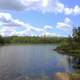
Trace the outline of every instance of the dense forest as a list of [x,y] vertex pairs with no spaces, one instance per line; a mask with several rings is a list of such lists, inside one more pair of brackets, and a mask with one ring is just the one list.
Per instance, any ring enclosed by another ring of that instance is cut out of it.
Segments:
[[45,43],[44,44],[48,43],[52,43],[50,44],[55,43],[60,43],[64,40],[68,38],[58,37],[42,37],[28,36],[16,36],[4,37],[0,36],[0,43],[1,45],[6,44],[25,44],[29,43],[30,44],[34,44],[43,43],[41,44]]

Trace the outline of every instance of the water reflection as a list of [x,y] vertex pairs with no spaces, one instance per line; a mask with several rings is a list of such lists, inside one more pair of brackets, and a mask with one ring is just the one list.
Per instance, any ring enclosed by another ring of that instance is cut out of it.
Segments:
[[68,59],[69,67],[71,71],[71,73],[78,71],[76,70],[80,71],[80,58],[78,57],[72,56],[68,56]]
[[0,48],[0,80],[48,80],[52,79],[53,80],[53,77],[56,72],[69,72],[71,71],[68,61],[67,57],[59,54],[57,52],[53,51],[53,48],[57,47],[54,45],[55,46],[51,45],[32,45],[30,46],[4,46]]

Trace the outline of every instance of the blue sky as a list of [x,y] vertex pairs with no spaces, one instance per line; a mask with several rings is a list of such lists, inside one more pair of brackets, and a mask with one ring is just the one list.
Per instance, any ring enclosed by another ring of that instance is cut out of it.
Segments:
[[80,0],[0,0],[0,35],[5,36],[10,36],[14,35],[23,36],[42,36],[46,35],[47,36],[69,36],[72,32],[73,27],[76,27],[80,25],[80,21],[79,23],[80,17]]

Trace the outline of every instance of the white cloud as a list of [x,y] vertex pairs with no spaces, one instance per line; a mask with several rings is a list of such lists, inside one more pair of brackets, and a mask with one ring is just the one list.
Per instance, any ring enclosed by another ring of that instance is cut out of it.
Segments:
[[70,27],[70,25],[63,22],[58,22],[57,24],[57,28],[66,29]]
[[76,5],[74,8],[73,12],[75,13],[73,14],[80,14],[80,6]]
[[67,17],[64,19],[64,22],[69,24],[72,23],[71,19]]
[[40,32],[44,30],[42,28],[34,27],[33,26],[29,28],[33,31],[39,32],[38,31]]
[[35,27],[31,25],[28,25],[28,27],[26,23],[26,28],[24,31],[17,32],[17,35],[22,36],[22,35],[26,36],[24,35],[33,36],[43,36],[44,33],[48,31],[48,29],[51,30],[52,28],[52,27],[48,25],[44,26],[42,27],[44,28]]
[[12,27],[10,26],[15,27],[25,26],[25,23],[24,22],[17,19],[13,19],[12,21],[9,21],[5,23],[2,24],[5,26],[7,26],[10,27],[8,26]]
[[12,19],[12,18],[11,14],[2,12],[0,12],[0,21],[5,22],[11,21]]
[[42,33],[41,36],[50,37],[56,36],[59,37],[62,35],[56,33],[50,32],[45,31],[45,32]]
[[[0,33],[2,36],[6,36],[19,35],[25,35],[23,36],[28,35],[28,36],[37,35],[37,32],[40,36],[44,31],[47,31],[53,29],[53,27],[49,25],[46,25],[40,28],[41,27],[36,27],[31,25],[30,23],[26,23],[18,19],[14,19],[12,15],[9,13],[5,13],[1,12],[0,15],[0,27],[1,25],[0,29]],[[16,29],[21,29],[19,28],[23,28],[23,30],[19,31]]]
[[49,30],[49,29],[53,29],[53,27],[48,25],[44,26],[44,29]]
[[58,22],[56,26],[57,28],[65,30],[70,29],[72,26],[72,21],[67,17],[66,17],[63,22]]
[[58,1],[60,0],[0,0],[0,10],[18,10],[16,11],[20,10],[18,11],[23,10],[30,11],[28,10],[41,11],[43,13],[47,12],[51,12],[56,13],[54,12],[59,13],[64,13],[66,15],[70,15],[71,14],[78,15],[76,14],[80,15],[80,6],[78,5],[73,6],[75,7],[66,7],[65,4],[64,4],[60,2]]
[[[0,31],[0,35],[5,36],[11,36],[15,35],[20,36],[42,36],[51,37],[56,36],[60,36],[60,35],[56,33],[52,33],[44,30],[43,28],[41,32],[41,30],[38,30],[38,28],[34,27],[34,32],[32,29],[28,30],[29,28],[22,31],[17,31],[16,28],[12,27],[13,28],[7,27],[3,27]],[[40,29],[40,28],[39,27],[39,29]],[[39,33],[39,34],[38,35],[38,33]]]
[[2,12],[0,14],[0,23],[1,21],[4,26],[6,26],[10,27],[8,26],[12,27],[16,27],[25,25],[25,23],[24,22],[17,19],[14,19],[10,13],[6,13]]
[[64,14],[69,15],[73,13],[73,8],[64,8]]
[[[3,26],[1,27],[0,28],[0,34],[3,36],[10,36],[14,35],[23,36],[44,36],[42,35],[51,36],[60,36],[60,35],[54,32],[55,33],[50,32],[50,30],[53,30],[53,26],[47,25],[40,27],[34,26],[29,23],[27,23],[18,19],[14,19],[12,15],[8,13],[5,13],[1,12],[0,15],[0,26]],[[72,25],[72,21],[67,17],[66,17],[63,22],[58,22],[56,25],[57,28],[65,30],[67,29],[71,29],[70,28]],[[19,29],[22,28],[20,31],[16,29]]]
[[31,32],[26,30],[22,31],[17,32],[16,30],[15,35],[22,36],[31,36]]
[[0,35],[5,36],[10,36],[14,35],[16,31],[15,28],[5,27],[3,27],[0,31]]
[[[25,8],[25,6],[22,2],[22,0],[14,0],[16,1],[12,0],[0,0],[0,9],[2,9],[7,10],[5,9],[10,10],[21,10]],[[25,1],[27,0],[23,0]]]
[[76,5],[75,4],[74,8],[64,8],[64,13],[67,15],[73,14],[76,15],[80,15],[80,6]]
[[2,9],[7,10],[36,10],[44,12],[49,12],[47,11],[53,10],[53,7],[57,0],[14,0],[16,1],[12,0],[0,0],[0,9],[4,10]]
[[80,15],[80,6],[78,5],[73,6],[75,7],[66,7],[63,3],[59,2],[57,2],[56,5],[55,9],[56,13],[64,13],[66,15],[73,15],[71,14],[76,15]]
[[49,0],[42,0],[42,5],[43,7],[47,7],[49,2]]
[[55,11],[61,13],[64,11],[64,4],[63,4],[59,2],[56,3]]

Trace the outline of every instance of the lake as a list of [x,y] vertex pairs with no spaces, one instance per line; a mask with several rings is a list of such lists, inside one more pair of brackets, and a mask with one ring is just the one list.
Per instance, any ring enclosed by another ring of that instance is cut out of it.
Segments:
[[57,47],[55,46],[57,45],[52,45],[47,44],[43,45],[35,45],[19,46],[4,46],[0,47],[0,80],[31,80],[32,77],[35,80],[39,80],[36,78],[40,77],[41,78],[45,78],[47,79],[51,77],[57,72],[70,72],[71,70],[71,69],[70,65],[68,61],[68,57],[60,54],[55,51],[52,50]]

